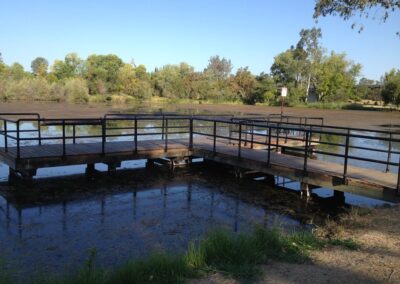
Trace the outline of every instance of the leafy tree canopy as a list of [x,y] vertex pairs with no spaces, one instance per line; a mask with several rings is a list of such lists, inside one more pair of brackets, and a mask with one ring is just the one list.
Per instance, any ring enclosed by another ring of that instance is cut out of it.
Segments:
[[[400,9],[400,0],[317,0],[315,5],[314,12],[314,18],[323,17],[330,15],[338,15],[345,20],[348,20],[354,16],[359,15],[360,17],[369,18],[372,14],[375,19],[377,17],[384,22],[387,20],[390,14]],[[359,31],[363,31],[363,26],[360,26]],[[353,28],[357,25],[353,23],[352,28]],[[398,31],[397,33],[399,36],[400,34]]]

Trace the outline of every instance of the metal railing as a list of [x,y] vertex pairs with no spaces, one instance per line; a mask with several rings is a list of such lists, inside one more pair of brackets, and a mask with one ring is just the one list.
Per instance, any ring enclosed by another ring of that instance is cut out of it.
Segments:
[[[45,146],[49,141],[62,145],[62,158],[68,154],[67,144],[86,143],[90,139],[96,139],[101,141],[101,155],[107,155],[106,144],[117,138],[129,139],[132,143],[132,152],[137,153],[139,140],[144,140],[146,136],[156,140],[164,140],[164,150],[168,152],[168,147],[171,137],[177,136],[181,139],[187,139],[189,149],[193,149],[194,144],[197,137],[207,137],[212,139],[212,150],[215,155],[218,151],[218,144],[222,141],[237,144],[237,158],[242,159],[244,146],[252,150],[256,144],[264,147],[268,167],[271,163],[271,152],[283,147],[303,157],[303,175],[307,176],[308,164],[311,154],[315,154],[321,157],[332,157],[340,160],[343,167],[342,173],[343,183],[347,183],[350,160],[373,164],[375,168],[383,165],[388,172],[391,166],[397,168],[398,179],[396,189],[399,194],[400,172],[400,151],[395,148],[396,143],[400,143],[400,134],[388,131],[341,127],[318,124],[309,124],[281,121],[272,121],[250,118],[246,119],[210,116],[199,116],[143,114],[110,114],[100,118],[88,118],[78,119],[68,118],[46,119],[37,114],[7,114],[11,116],[28,116],[28,118],[11,119],[4,114],[0,114],[0,122],[2,126],[0,133],[4,138],[4,146],[3,151],[8,152],[11,144],[10,140],[14,141],[17,159],[21,159],[21,149],[28,143]],[[42,126],[54,126],[59,127],[60,135],[42,135]],[[83,126],[93,126],[95,134],[77,132]],[[22,127],[28,123],[38,128],[26,129]],[[37,133],[36,136],[25,137],[26,132]],[[393,155],[399,155],[399,161],[393,161]],[[296,144],[287,143],[290,141],[300,142]],[[368,141],[376,144],[369,147]],[[319,143],[316,148],[313,142]],[[366,143],[360,144],[360,140]],[[384,147],[376,147],[382,144]]]

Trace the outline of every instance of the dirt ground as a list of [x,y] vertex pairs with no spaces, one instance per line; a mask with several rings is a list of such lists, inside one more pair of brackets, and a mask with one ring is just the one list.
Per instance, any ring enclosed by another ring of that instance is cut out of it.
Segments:
[[[339,247],[328,247],[312,253],[312,262],[305,264],[292,264],[277,262],[272,262],[263,266],[264,276],[258,283],[364,283],[400,283],[400,207],[375,209],[363,216],[352,214],[344,218],[340,224],[332,224],[326,229],[335,235],[345,238],[351,237],[361,245],[360,249],[356,251],[347,250]],[[237,281],[226,278],[219,274],[214,274],[206,278],[192,281],[192,284],[214,283],[223,284],[240,283]]]
[[[400,112],[352,110],[331,110],[300,108],[284,108],[284,115],[301,116],[324,117],[326,125],[333,125],[360,128],[382,129],[381,125],[397,125],[397,130],[400,126]],[[53,117],[63,117],[67,118],[74,117],[101,117],[106,113],[112,111],[121,111],[134,108],[136,106],[128,105],[119,105],[109,106],[101,104],[91,105],[78,105],[61,103],[13,102],[11,103],[0,103],[0,112],[38,112],[44,117],[48,118]],[[222,113],[245,114],[254,114],[265,115],[275,113],[280,113],[280,107],[254,106],[219,104],[190,104],[168,105],[147,105],[145,104],[140,107],[141,111],[157,111],[161,109],[168,111],[176,111],[189,110],[203,112]]]

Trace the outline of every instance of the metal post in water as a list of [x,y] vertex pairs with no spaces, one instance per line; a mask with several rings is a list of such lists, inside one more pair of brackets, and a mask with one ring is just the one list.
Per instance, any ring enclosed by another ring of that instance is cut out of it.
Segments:
[[267,165],[270,166],[270,162],[271,146],[271,130],[272,130],[270,126],[268,129],[268,156]]

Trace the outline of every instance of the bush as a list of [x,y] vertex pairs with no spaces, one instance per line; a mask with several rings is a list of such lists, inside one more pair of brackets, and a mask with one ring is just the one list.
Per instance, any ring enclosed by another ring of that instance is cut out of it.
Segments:
[[89,93],[86,81],[80,78],[75,78],[67,81],[66,80],[65,87],[65,94],[69,102],[78,103],[87,103],[89,100]]

